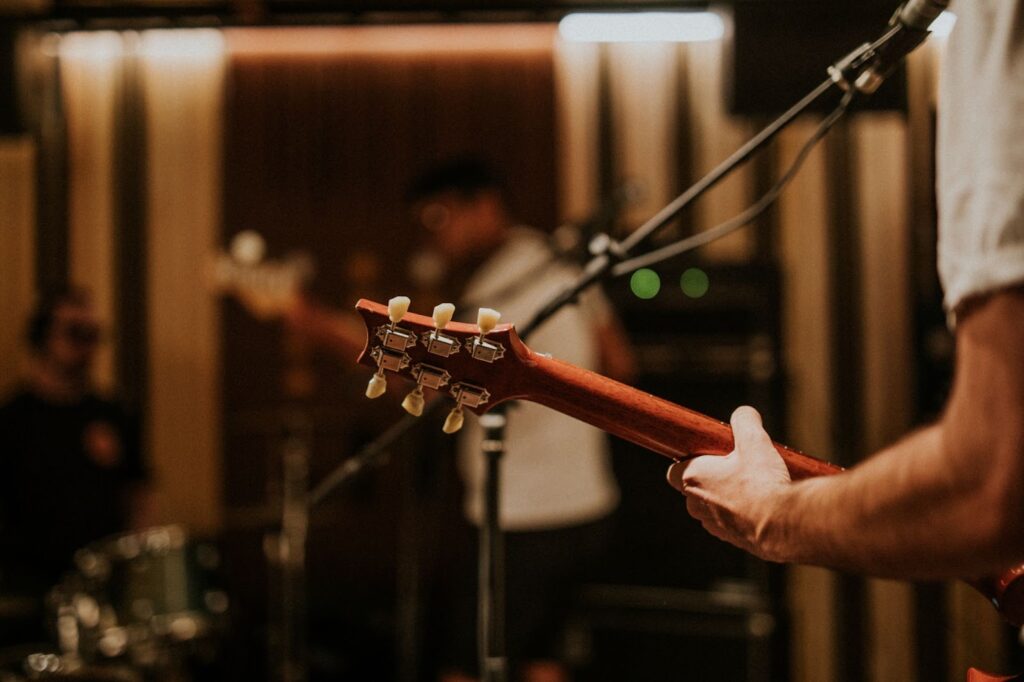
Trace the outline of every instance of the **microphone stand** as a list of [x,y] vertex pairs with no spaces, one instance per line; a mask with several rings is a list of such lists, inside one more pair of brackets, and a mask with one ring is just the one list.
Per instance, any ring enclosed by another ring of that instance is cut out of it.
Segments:
[[[501,462],[505,449],[507,419],[504,408],[500,406],[480,418],[485,431],[482,449],[486,462],[484,485],[484,521],[480,529],[479,562],[478,637],[480,666],[483,682],[507,682],[508,665],[505,647],[505,590],[504,537],[499,517]],[[681,211],[709,190],[769,142],[790,123],[836,84],[834,78],[829,78],[639,228],[622,242],[617,242],[605,235],[598,235],[591,243],[592,258],[585,266],[579,278],[545,303],[521,328],[519,334],[525,341],[539,327],[565,306],[576,301],[582,291],[610,277],[613,267],[678,216]],[[427,416],[437,415],[444,401],[434,401],[426,406],[422,418],[406,415],[357,454],[343,462],[311,491],[309,501],[311,507],[320,503],[341,484],[367,467],[383,464],[392,445]]]
[[[857,79],[901,33],[892,28],[876,41],[860,46],[829,67],[829,77],[622,241],[618,243],[605,234],[597,234],[590,244],[591,258],[576,281],[551,298],[518,331],[525,341],[538,328],[564,307],[575,302],[584,290],[611,277],[615,266],[679,216],[684,209],[716,185],[765,146],[814,103],[835,87],[845,91],[850,100],[857,94],[873,94],[879,82],[874,82],[871,89],[864,89]],[[504,408],[500,407],[481,418],[485,433],[482,451],[487,461],[485,482],[484,515],[479,556],[480,593],[478,610],[480,617],[480,665],[484,682],[504,682],[507,678],[507,663],[504,645],[504,571],[503,536],[499,520],[500,458],[504,451],[506,420]],[[483,422],[489,415],[497,415],[492,421]]]
[[269,651],[272,677],[283,682],[304,682],[308,679],[307,622],[308,613],[306,571],[306,547],[308,536],[310,506],[309,499],[309,465],[312,453],[313,427],[307,404],[313,385],[299,379],[309,373],[307,349],[301,344],[285,344],[286,366],[284,388],[292,403],[285,413],[281,449],[281,514],[279,530],[264,537],[264,550],[270,562],[276,566],[276,589],[271,589],[270,609],[277,617],[272,619]]
[[616,242],[606,235],[598,235],[591,244],[592,259],[586,265],[582,274],[576,281],[539,308],[532,318],[521,327],[520,336],[525,339],[538,327],[548,320],[565,305],[575,302],[581,292],[593,285],[609,277],[615,264],[620,261],[679,216],[684,209],[712,188],[772,140],[797,117],[837,84],[831,76],[766,127],[735,152],[657,213],[621,242]]
[[506,406],[500,406],[480,417],[480,423],[485,432],[481,447],[485,459],[484,498],[483,520],[479,533],[478,566],[478,649],[482,679],[487,682],[507,682],[508,666],[505,643],[505,562],[504,533],[500,520],[500,488],[501,460],[505,452],[505,439],[507,416]]
[[[855,81],[876,59],[880,49],[886,48],[898,33],[891,30],[876,42],[862,45],[828,68],[829,77],[622,241],[618,242],[603,234],[597,235],[590,244],[591,258],[576,281],[552,297],[520,328],[519,334],[525,341],[539,327],[565,306],[575,302],[584,290],[611,277],[615,266],[679,216],[684,209],[712,188],[771,141],[794,120],[834,87],[844,90],[850,98],[857,94],[871,95],[874,90],[860,89]],[[504,539],[499,517],[501,458],[505,451],[507,417],[504,408],[499,407],[480,418],[485,431],[482,449],[486,462],[484,508],[484,522],[480,530],[478,615],[480,667],[484,682],[506,682],[508,675],[505,646]],[[327,496],[337,485],[369,464],[382,460],[390,446],[418,422],[418,418],[406,416],[359,453],[342,464],[314,489],[310,496],[310,504],[315,505]],[[436,415],[442,402],[436,401],[426,407],[424,415]]]
[[308,536],[309,508],[307,496],[309,463],[311,458],[312,426],[306,414],[295,412],[288,417],[287,432],[282,449],[282,514],[281,531],[277,545],[281,587],[280,599],[282,623],[278,644],[281,652],[281,682],[305,682],[308,678],[308,656],[306,639],[307,601],[306,568],[306,543]]
[[[691,187],[655,215],[622,242],[616,242],[606,235],[597,235],[590,245],[592,258],[576,281],[550,299],[521,327],[520,335],[524,340],[565,306],[575,302],[584,290],[610,277],[614,266],[678,216],[684,208],[708,191],[773,139],[798,116],[838,83],[831,76]],[[499,520],[500,458],[503,453],[507,420],[501,407],[480,418],[486,433],[482,448],[486,462],[484,524],[481,528],[479,604],[480,650],[481,670],[484,682],[506,682],[508,673],[504,637],[504,573],[503,536]],[[494,420],[484,421],[494,414]]]

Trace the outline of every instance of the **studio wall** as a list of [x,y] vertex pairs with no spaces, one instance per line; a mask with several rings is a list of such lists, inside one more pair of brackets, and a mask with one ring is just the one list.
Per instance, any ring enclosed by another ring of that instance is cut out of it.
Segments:
[[[417,284],[407,257],[420,243],[404,201],[405,186],[427,163],[459,153],[479,153],[501,164],[512,182],[512,201],[524,221],[546,228],[588,216],[600,199],[626,180],[642,189],[613,229],[625,235],[739,145],[762,121],[728,115],[723,99],[725,71],[722,43],[623,45],[572,44],[560,41],[552,24],[98,33],[65,34],[54,56],[67,126],[68,277],[93,288],[103,317],[118,330],[131,306],[140,305],[141,363],[124,365],[124,336],[115,335],[98,368],[100,382],[114,388],[139,378],[159,501],[156,521],[183,521],[202,533],[273,525],[282,413],[295,402],[281,398],[288,363],[298,356],[316,378],[312,397],[301,403],[318,425],[312,474],[320,477],[396,417],[360,400],[365,375],[350,370],[351,359],[315,355],[211,293],[204,281],[204,264],[237,231],[254,228],[266,236],[273,256],[299,249],[311,251],[319,267],[312,290],[326,302],[346,308],[359,296],[386,298]],[[782,353],[787,389],[785,436],[794,446],[827,458],[839,451],[836,420],[849,406],[863,446],[856,459],[878,449],[913,426],[915,393],[910,373],[912,257],[915,224],[932,221],[930,171],[936,64],[942,44],[932,44],[913,58],[908,75],[911,96],[908,114],[865,113],[844,124],[816,151],[770,216],[700,254],[713,263],[747,263],[763,257],[779,264],[782,277]],[[5,244],[0,279],[0,377],[5,383],[18,372],[21,320],[32,301],[41,235],[35,233],[38,151],[25,137],[0,140],[0,240]],[[333,578],[392,580],[401,503],[411,472],[388,471],[315,520],[321,538],[347,538],[329,549],[351,558]],[[836,576],[826,570],[794,567],[788,578],[791,680],[843,680]],[[859,633],[872,680],[907,680],[919,674],[916,651],[933,643],[917,640],[911,587],[872,580],[865,585]],[[705,229],[741,211],[790,162],[818,119],[799,120],[763,158],[717,189],[671,231],[677,235]],[[988,605],[971,593],[941,588],[952,614],[943,647],[949,679],[958,679],[968,664],[997,667],[1005,656],[1002,627]],[[846,406],[835,355],[837,320],[856,318],[856,404]],[[131,142],[122,135],[127,116],[139,127],[144,173],[128,190],[119,167]],[[145,277],[127,280],[122,242],[131,205],[142,209],[135,253]],[[849,308],[837,308],[829,294],[845,264],[854,274]],[[849,253],[835,251],[835,226],[844,220],[854,238]]]

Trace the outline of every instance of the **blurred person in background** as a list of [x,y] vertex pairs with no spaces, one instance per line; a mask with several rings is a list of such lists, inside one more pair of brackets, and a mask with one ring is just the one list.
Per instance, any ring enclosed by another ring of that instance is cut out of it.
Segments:
[[70,288],[42,298],[29,320],[27,334],[31,355],[26,375],[0,406],[0,594],[34,602],[38,608],[2,635],[11,642],[40,638],[43,597],[72,566],[74,553],[88,543],[142,524],[149,504],[138,421],[114,400],[100,395],[92,383],[92,366],[102,335],[88,292]]
[[[562,622],[577,579],[600,559],[611,535],[611,519],[620,497],[612,469],[607,438],[601,431],[538,405],[523,403],[509,409],[506,453],[503,459],[500,520],[506,533],[508,659],[518,665],[518,677],[527,682],[562,682],[570,677],[559,657]],[[455,317],[474,323],[477,307],[498,308],[506,322],[524,322],[548,299],[577,278],[581,268],[559,256],[545,233],[517,223],[507,204],[504,183],[490,166],[473,158],[450,160],[424,173],[410,188],[409,199],[415,218],[425,229],[426,250],[410,255],[430,273],[419,285],[460,304]],[[529,340],[531,347],[582,367],[596,370],[623,381],[633,375],[633,356],[620,324],[600,291],[589,290],[573,305],[546,322]],[[365,327],[355,313],[321,305],[300,292],[281,299],[242,287],[232,291],[255,316],[280,315],[288,329],[347,358],[360,352],[366,340]],[[445,610],[448,633],[441,678],[444,682],[477,680],[476,565],[469,558],[448,589],[454,603]],[[458,440],[458,466],[465,486],[464,515],[473,526],[479,526],[484,511],[482,431],[476,419],[469,416]]]
[[[562,622],[577,579],[600,558],[610,537],[612,515],[620,496],[612,470],[607,437],[599,430],[536,404],[520,403],[509,408],[506,449],[502,462],[500,521],[506,532],[507,652],[519,678],[527,682],[562,682],[570,677],[559,657]],[[474,323],[477,307],[496,308],[507,322],[525,322],[541,305],[580,275],[580,268],[558,257],[545,233],[517,223],[507,203],[503,180],[483,161],[467,158],[448,161],[424,173],[413,185],[410,198],[415,214],[425,229],[429,246],[444,264],[450,290],[445,293],[462,304],[456,315]],[[568,307],[540,327],[528,340],[532,348],[573,364],[628,381],[633,373],[633,358],[625,336],[606,299],[593,288],[581,295],[578,305]],[[476,587],[475,566],[467,565],[451,617],[451,631],[442,680],[446,682],[477,680]],[[484,458],[480,451],[484,432],[475,418],[468,418],[458,441],[458,465],[465,486],[464,513],[471,524],[478,527],[483,519]]]

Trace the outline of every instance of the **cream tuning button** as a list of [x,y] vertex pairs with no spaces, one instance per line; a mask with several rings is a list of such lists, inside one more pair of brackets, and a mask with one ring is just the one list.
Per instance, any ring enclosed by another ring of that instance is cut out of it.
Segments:
[[386,378],[381,374],[375,374],[369,380],[365,394],[367,398],[374,399],[378,398],[384,394],[386,390]]
[[410,304],[410,298],[403,296],[398,296],[390,299],[388,303],[388,313],[390,324],[379,328],[377,332],[378,337],[382,339],[386,348],[396,351],[403,352],[410,347],[414,346],[416,342],[415,335],[407,330],[398,327],[398,324],[408,311]]
[[499,343],[493,343],[486,341],[486,335],[494,329],[502,316],[498,311],[488,308],[479,308],[477,323],[480,333],[473,341],[471,345],[471,354],[473,358],[488,363],[492,363],[504,356],[504,347]]
[[405,398],[401,404],[404,409],[411,415],[418,417],[422,415],[424,410],[425,400],[421,387],[417,387],[410,392]]
[[488,308],[480,308],[478,314],[477,325],[480,330],[481,339],[493,330],[499,322],[501,315],[498,311]]
[[454,316],[455,306],[450,303],[443,303],[434,307],[432,318],[435,326],[438,330],[444,329]]
[[445,434],[452,434],[458,432],[462,427],[464,423],[464,414],[461,405],[459,405],[452,410],[448,415],[445,421],[442,429]]
[[433,331],[424,333],[422,339],[429,353],[446,358],[460,349],[460,343],[453,338],[441,333],[452,319],[455,311],[455,306],[450,303],[441,303],[434,308],[432,317],[435,327]]
[[411,301],[407,296],[397,296],[392,298],[388,302],[388,316],[393,325],[398,323],[408,311]]

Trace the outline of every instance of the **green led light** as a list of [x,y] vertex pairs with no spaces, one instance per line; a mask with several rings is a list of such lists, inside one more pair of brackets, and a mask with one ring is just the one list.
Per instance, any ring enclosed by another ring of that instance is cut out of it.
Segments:
[[680,285],[684,294],[692,299],[700,298],[707,294],[710,287],[709,277],[704,271],[698,268],[689,268],[681,275]]
[[661,281],[659,275],[654,271],[646,268],[642,268],[633,273],[630,280],[630,287],[634,295],[642,299],[652,299],[659,293],[661,286]]

